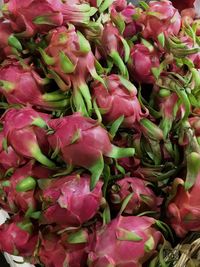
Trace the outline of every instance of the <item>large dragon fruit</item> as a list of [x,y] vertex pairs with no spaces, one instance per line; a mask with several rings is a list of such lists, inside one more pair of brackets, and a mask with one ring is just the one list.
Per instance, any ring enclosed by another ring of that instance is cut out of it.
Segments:
[[153,69],[154,70],[155,68],[159,68],[160,64],[160,56],[156,48],[145,46],[145,45],[141,43],[142,44],[137,44],[132,47],[131,49],[129,62],[128,64],[129,68],[129,72],[133,79],[139,82],[143,83],[147,83],[153,84],[155,80]]
[[51,147],[55,150],[61,152],[62,159],[70,166],[78,166],[83,167],[87,169],[92,173],[91,182],[91,187],[93,188],[98,180],[102,172],[104,167],[104,163],[103,156],[114,158],[119,158],[133,156],[134,152],[134,148],[120,148],[115,146],[111,144],[108,133],[103,127],[98,124],[98,122],[90,118],[83,117],[79,113],[75,113],[72,115],[68,116],[58,119],[50,120],[48,124],[51,129],[55,132],[49,135],[48,138]]
[[[45,80],[40,77],[38,73],[36,73],[32,67],[33,66],[23,65],[19,62],[15,60],[9,60],[3,64],[0,69],[0,92],[6,97],[8,104],[21,104],[26,105],[28,104],[45,109],[59,109],[67,106],[68,102],[66,96],[59,92],[45,93],[44,88]],[[24,88],[26,88],[26,93],[24,92]]]
[[14,108],[10,109],[4,114],[2,118],[3,126],[3,132],[4,136],[5,150],[7,145],[10,145],[16,152],[18,154],[26,158],[35,159],[44,165],[50,167],[54,167],[54,163],[51,161],[42,153],[41,148],[48,149],[49,146],[46,137],[45,139],[46,134],[45,130],[41,128],[46,127],[46,121],[51,117],[47,114],[39,113],[29,107],[26,107],[19,110]]
[[141,109],[141,107],[136,95],[137,94],[137,90],[134,85],[127,80],[120,76],[115,74],[105,77],[105,82],[108,88],[106,88],[99,82],[94,82],[92,85],[92,89],[93,93],[92,95],[97,104],[97,105],[102,112],[104,120],[107,124],[113,122],[120,117],[124,115],[124,119],[122,125],[125,127],[132,128],[134,127],[134,123],[138,122],[143,115]]
[[23,220],[23,218],[18,215],[14,215],[9,221],[0,226],[0,250],[8,253],[13,255],[20,256],[27,258],[32,257],[34,254],[38,240],[38,236],[34,231],[32,223],[29,221]]
[[[102,186],[102,182],[98,182],[92,191],[90,191],[90,177],[88,176],[71,175],[58,179],[50,180],[48,185],[41,193],[41,197],[43,204],[43,217],[46,222],[51,223],[56,223],[62,226],[79,226],[93,217],[97,212],[101,204],[102,196],[101,188]],[[40,182],[45,184],[45,179]]]
[[162,203],[162,199],[157,197],[150,187],[148,185],[149,183],[141,179],[134,177],[126,177],[123,179],[118,181],[111,187],[110,194],[110,200],[114,207],[119,210],[122,206],[123,202],[128,196],[132,194],[132,196],[129,201],[123,212],[130,215],[133,214],[137,214],[146,210],[159,211],[159,207]]
[[141,267],[152,255],[155,251],[158,244],[161,240],[161,233],[154,228],[155,219],[148,217],[136,217],[138,216],[124,217],[120,216],[113,220],[104,228],[99,230],[96,235],[96,237],[91,245],[90,251],[88,259],[88,266],[91,267],[115,266],[122,267]]
[[45,62],[49,67],[52,76],[58,84],[61,89],[65,91],[73,88],[73,101],[77,111],[81,111],[82,113],[86,115],[91,112],[92,107],[91,102],[91,98],[87,82],[91,77],[103,81],[98,75],[95,68],[95,58],[91,50],[89,42],[84,37],[81,32],[75,30],[75,26],[71,25],[67,27],[59,27],[55,30],[51,31],[48,39],[49,43],[48,47],[44,50],[40,49],[40,51]]
[[187,174],[185,182],[182,178],[176,178],[173,183],[170,197],[170,201],[167,208],[167,214],[171,225],[179,237],[183,237],[190,231],[200,231],[200,199],[199,193],[200,187],[200,154],[196,153],[197,152],[193,152],[187,156]]
[[177,35],[179,32],[181,25],[181,17],[177,9],[175,9],[170,1],[164,0],[166,1],[151,1],[149,4],[149,8],[144,12],[144,16],[141,22],[143,23],[144,27],[142,34],[144,38],[151,38],[155,40],[159,39],[160,34],[164,34],[166,36],[173,35]]
[[[73,233],[70,235],[66,234],[62,234],[62,236],[57,235],[52,233],[48,233],[41,236],[41,243],[39,249],[38,256],[41,263],[45,265],[45,267],[58,267],[66,265],[67,266],[80,267],[85,266],[87,259],[86,249],[87,243],[87,233],[81,230],[81,231]],[[80,239],[75,241],[72,238],[79,235]]]

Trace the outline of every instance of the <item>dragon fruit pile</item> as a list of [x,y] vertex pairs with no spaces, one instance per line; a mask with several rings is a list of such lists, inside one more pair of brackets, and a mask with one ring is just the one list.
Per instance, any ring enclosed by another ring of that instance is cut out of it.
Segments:
[[47,267],[111,267],[174,266],[173,262],[164,262],[164,248],[170,244],[172,248],[190,233],[200,231],[200,19],[196,16],[192,1],[151,1],[147,3],[139,0],[139,7],[123,0],[5,0],[2,9],[2,16],[0,20],[0,158],[0,207],[9,213],[10,218],[0,227],[0,251],[24,257],[25,261]]

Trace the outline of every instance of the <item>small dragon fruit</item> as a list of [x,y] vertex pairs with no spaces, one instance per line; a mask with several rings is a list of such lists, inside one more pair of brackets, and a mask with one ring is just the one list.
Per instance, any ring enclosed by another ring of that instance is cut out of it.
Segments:
[[[41,192],[41,197],[43,204],[43,218],[45,222],[52,223],[56,223],[62,226],[79,226],[93,217],[98,211],[100,207],[102,198],[102,191],[101,193],[102,182],[98,182],[92,191],[90,191],[90,178],[87,176],[80,177],[79,175],[73,175],[49,181],[49,185]],[[40,182],[45,184],[45,179]]]
[[[4,95],[7,100],[8,104],[21,104],[25,105],[30,104],[30,105],[49,110],[54,109],[59,109],[64,107],[66,108],[69,101],[64,94],[57,92],[48,93],[44,93],[45,80],[40,77],[38,73],[36,73],[32,67],[33,66],[23,65],[19,62],[15,60],[10,60],[5,62],[0,69],[0,92]],[[24,85],[26,88],[26,95],[24,92]]]
[[151,1],[147,10],[145,10],[143,19],[141,21],[144,26],[144,28],[142,32],[143,38],[147,39],[151,38],[155,40],[159,40],[159,37],[164,34],[166,36],[173,35],[177,35],[179,32],[181,25],[181,17],[177,9],[175,9],[170,1],[164,0],[166,1]]
[[159,211],[159,207],[162,203],[162,199],[156,196],[152,190],[148,185],[149,183],[141,179],[133,177],[126,177],[123,179],[118,181],[112,186],[109,194],[111,203],[112,203],[117,210],[118,210],[122,207],[123,202],[126,198],[127,197],[132,194],[132,196],[126,207],[123,212],[123,213],[131,215],[133,214],[137,214],[147,210],[158,211]]
[[200,231],[200,197],[199,193],[200,187],[200,154],[196,153],[197,152],[193,152],[187,156],[187,175],[185,180],[180,178],[176,178],[173,183],[170,197],[168,206],[167,207],[167,213],[169,222],[176,233],[179,237],[183,237],[190,231]]
[[0,132],[0,165],[4,170],[5,172],[13,167],[14,169],[22,165],[26,162],[24,158],[16,153],[11,146],[8,146],[5,150],[4,147],[4,141],[5,141],[3,132]]
[[124,116],[124,120],[123,121],[122,126],[130,128],[134,128],[134,123],[140,120],[143,115],[141,109],[141,107],[136,95],[137,94],[137,90],[134,85],[127,80],[118,75],[112,74],[109,76],[105,77],[105,83],[108,87],[106,88],[99,82],[94,82],[91,87],[93,92],[92,96],[96,102],[100,110],[102,110],[103,118],[105,122],[109,123],[113,122],[119,118],[119,117]]
[[103,58],[107,60],[109,56],[110,57],[115,65],[119,68],[121,75],[127,78],[128,78],[128,73],[127,68],[125,64],[128,60],[129,58],[130,50],[129,46],[126,41],[122,36],[119,31],[117,27],[110,22],[107,22],[104,26],[100,42],[100,44],[98,47],[99,51]]
[[36,248],[36,247],[38,240],[38,236],[34,231],[32,223],[29,221],[24,220],[18,215],[16,215],[2,225],[0,227],[0,250],[4,252],[6,252],[13,255],[20,256],[27,258],[32,257]]
[[90,92],[87,83],[91,76],[95,79],[102,81],[102,80],[98,75],[95,68],[95,58],[93,54],[89,43],[82,34],[81,32],[75,30],[75,26],[71,25],[67,27],[59,27],[54,30],[50,32],[48,39],[49,43],[48,47],[44,50],[40,48],[40,51],[44,61],[49,67],[50,73],[57,83],[60,88],[65,91],[73,88],[73,101],[77,111],[81,111],[83,114],[88,115],[92,108]]
[[[78,232],[76,232],[69,235],[64,234],[63,233],[61,237],[55,234],[51,233],[47,233],[46,235],[42,235],[40,239],[41,239],[41,243],[39,249],[38,256],[41,263],[45,265],[45,267],[58,267],[66,265],[67,266],[80,267],[85,266],[87,259],[86,249],[87,243],[87,233],[81,230]],[[75,241],[75,237],[77,238]]]
[[107,225],[103,228],[98,231],[94,240],[91,245],[90,252],[88,258],[88,266],[91,267],[116,266],[121,267],[129,266],[134,267],[140,267],[152,256],[155,251],[158,244],[161,240],[161,233],[154,228],[156,221],[152,218],[143,216],[143,217],[132,216],[130,217],[124,217],[120,216],[113,220]]
[[111,18],[112,20],[118,28],[125,38],[131,38],[135,35],[142,30],[142,26],[135,20],[133,18],[134,15],[138,15],[138,11],[139,11],[136,7],[130,4],[128,6],[126,1],[122,1],[121,5],[120,3],[119,5],[117,0],[111,5],[110,10]]
[[128,65],[130,74],[133,78],[135,80],[139,82],[149,84],[147,83],[153,84],[155,81],[154,73],[153,71],[154,69],[159,67],[160,65],[160,56],[158,52],[155,47],[148,47],[141,43],[142,44],[137,44],[135,45],[131,48],[130,57]]
[[83,117],[79,113],[75,113],[72,115],[68,116],[58,119],[50,120],[48,124],[49,126],[55,133],[48,135],[48,139],[51,147],[55,150],[61,152],[62,159],[70,166],[78,166],[83,167],[87,169],[92,173],[91,182],[91,186],[93,189],[102,172],[104,167],[104,163],[103,156],[114,158],[121,158],[126,157],[133,156],[134,152],[134,148],[120,148],[115,146],[111,144],[108,133],[103,127],[98,124],[98,122],[90,118]]
[[0,33],[1,37],[0,44],[0,62],[4,60],[7,56],[18,54],[18,52],[22,51],[22,47],[20,42],[18,40],[13,34],[13,31],[9,21],[3,20],[5,19],[0,19]]
[[[3,123],[3,129],[5,148],[6,150],[6,146],[9,145],[14,149],[16,153],[26,158],[35,159],[44,165],[50,167],[54,167],[54,163],[51,161],[42,153],[41,148],[42,147],[48,148],[49,146],[47,140],[41,135],[46,135],[45,130],[39,130],[40,136],[37,135],[38,128],[44,128],[46,125],[46,121],[51,117],[48,115],[43,113],[39,113],[29,107],[27,107],[19,110],[14,108],[10,109],[5,113],[1,119]],[[45,143],[42,142],[45,141]]]

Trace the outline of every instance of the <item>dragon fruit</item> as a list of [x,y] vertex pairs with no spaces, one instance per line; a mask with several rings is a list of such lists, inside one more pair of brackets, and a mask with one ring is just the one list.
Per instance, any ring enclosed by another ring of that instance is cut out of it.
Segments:
[[143,115],[141,109],[141,107],[136,95],[137,94],[137,90],[134,85],[127,80],[122,77],[118,75],[112,74],[112,75],[105,77],[105,83],[108,87],[106,88],[99,82],[94,82],[91,87],[93,92],[92,96],[96,102],[100,110],[102,110],[104,120],[107,124],[115,121],[121,116],[125,116],[123,121],[122,126],[129,128],[133,128],[134,123],[138,122]]
[[36,182],[34,178],[32,176],[32,167],[33,163],[29,161],[29,163],[22,167],[17,169],[14,173],[9,179],[10,180],[3,181],[5,180],[0,181],[1,187],[2,187],[4,192],[3,197],[5,198],[6,196],[7,205],[9,208],[5,210],[7,210],[14,213],[20,211],[32,213],[35,210],[36,206],[36,202],[34,198],[34,191],[36,186]]
[[98,49],[101,55],[104,59],[108,60],[109,56],[118,69],[119,68],[121,75],[127,78],[128,78],[128,73],[127,68],[125,64],[128,60],[129,58],[130,50],[129,46],[126,41],[121,35],[117,27],[110,22],[107,22],[104,26],[101,38],[99,41],[100,45],[99,44]]
[[142,44],[137,44],[135,45],[131,48],[130,57],[128,65],[130,74],[133,78],[135,80],[142,83],[147,83],[153,84],[155,81],[154,72],[152,71],[156,68],[159,68],[160,64],[160,56],[156,48],[152,47],[148,47],[141,43]]
[[196,153],[197,152],[193,152],[187,156],[187,172],[186,179],[184,180],[180,178],[176,178],[173,183],[168,205],[167,210],[168,219],[171,225],[179,237],[183,237],[190,231],[200,231],[200,219],[199,204],[200,196],[199,198],[200,178],[200,154]]
[[5,150],[3,146],[4,146],[4,136],[3,132],[0,132],[0,165],[4,170],[5,172],[11,168],[15,168],[14,169],[21,165],[22,165],[26,162],[24,158],[16,153],[11,146],[8,146],[6,150]]
[[87,169],[92,173],[91,182],[91,186],[93,189],[102,172],[104,167],[104,163],[103,156],[114,158],[121,158],[126,157],[133,156],[134,152],[134,148],[120,148],[115,146],[111,144],[108,133],[104,128],[99,125],[97,121],[90,118],[83,117],[79,113],[75,113],[72,115],[68,116],[58,119],[50,120],[48,123],[49,127],[55,132],[47,136],[51,147],[55,150],[61,152],[62,159],[70,166],[78,166],[83,167]]
[[143,22],[144,28],[142,34],[145,39],[147,39],[151,38],[155,40],[159,40],[160,34],[167,36],[172,35],[176,35],[179,33],[181,26],[181,17],[177,9],[174,8],[171,2],[172,1],[152,1],[149,3],[149,7],[144,13],[143,19],[142,17],[141,20],[142,24]]
[[38,239],[38,235],[34,232],[33,226],[31,222],[27,220],[27,221],[22,219],[19,215],[15,215],[8,221],[2,225],[0,227],[0,250],[8,253],[14,255],[19,256],[19,255],[26,258],[32,257],[36,248],[37,243]]
[[[101,193],[102,182],[98,182],[92,191],[90,191],[90,180],[89,176],[85,176],[81,177],[78,175],[71,175],[59,179],[51,180],[47,181],[47,185],[41,193],[41,197],[43,204],[43,216],[44,222],[52,223],[56,223],[62,226],[79,226],[93,217],[98,211],[100,207],[102,198],[102,191]],[[41,184],[45,184],[45,180],[41,180]]]
[[126,177],[123,179],[118,181],[111,187],[109,197],[110,195],[110,200],[114,207],[118,210],[120,209],[122,205],[125,198],[132,194],[132,196],[126,207],[123,212],[124,214],[128,214],[130,215],[139,213],[147,210],[158,211],[159,211],[159,207],[162,203],[162,199],[156,196],[154,192],[152,190],[148,185],[149,183],[141,179],[133,177]]
[[0,33],[1,37],[0,44],[0,62],[4,60],[7,56],[18,54],[19,54],[20,51],[22,51],[22,47],[20,42],[18,40],[13,34],[13,31],[9,21],[3,20],[5,19],[0,19]]
[[[0,69],[0,92],[4,95],[7,100],[8,104],[21,104],[25,105],[30,104],[30,105],[45,109],[59,109],[64,107],[66,108],[69,102],[65,95],[61,93],[57,92],[48,93],[44,93],[45,80],[40,77],[34,70],[31,66],[23,65],[19,62],[15,60],[10,60],[5,62]],[[24,92],[24,86],[26,86],[26,95]]]
[[194,6],[194,4],[195,0],[181,0],[183,1],[175,0],[170,1],[172,2],[173,6],[179,10],[180,11],[185,10],[183,9],[193,8]]
[[89,42],[84,37],[81,32],[75,30],[75,26],[71,25],[67,27],[59,27],[51,32],[48,39],[49,43],[48,47],[44,50],[40,48],[40,51],[45,63],[49,66],[50,72],[52,76],[58,84],[61,89],[65,91],[73,87],[73,101],[77,111],[81,111],[82,113],[86,115],[90,112],[92,108],[90,92],[87,83],[88,80],[91,76],[95,79],[102,81],[101,77],[99,77],[96,71],[95,66],[95,58],[91,50]]
[[110,222],[105,228],[101,229],[97,232],[96,237],[93,242],[92,242],[88,259],[88,267],[116,266],[123,267],[127,266],[136,267],[140,267],[152,256],[155,251],[158,244],[161,240],[161,233],[157,230],[154,227],[156,221],[152,218],[143,216],[143,217],[132,216],[130,217],[124,217],[120,216]]
[[[37,112],[30,107],[26,107],[19,110],[17,109],[10,109],[5,113],[1,119],[3,123],[3,128],[4,140],[5,146],[10,145],[14,149],[16,153],[26,158],[35,159],[44,165],[50,167],[55,167],[54,163],[47,158],[42,152],[40,148],[44,146],[45,148],[49,147],[47,140],[44,136],[46,133],[44,129],[42,129],[42,132],[40,128],[44,128],[46,125],[46,121],[51,117],[47,114]],[[40,133],[39,137],[37,132],[38,128]]]
[[[39,248],[39,251],[38,256],[41,263],[45,265],[45,267],[58,267],[66,265],[75,267],[79,267],[84,266],[87,260],[86,248],[87,244],[87,233],[84,233],[81,229],[81,231],[73,233],[70,235],[62,234],[62,236],[61,237],[57,235],[52,233],[48,233],[44,235],[41,236],[41,244]],[[75,241],[73,240],[73,236],[75,237],[77,235],[81,235],[81,239]]]

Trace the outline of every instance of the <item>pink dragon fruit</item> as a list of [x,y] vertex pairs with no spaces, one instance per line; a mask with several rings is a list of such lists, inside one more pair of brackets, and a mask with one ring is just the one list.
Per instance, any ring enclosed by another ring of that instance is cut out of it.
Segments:
[[109,194],[111,202],[118,211],[121,207],[125,198],[132,194],[132,196],[126,207],[123,212],[126,214],[132,215],[133,214],[137,214],[147,210],[158,211],[159,213],[159,207],[162,203],[162,199],[156,196],[152,190],[148,185],[149,183],[141,179],[133,177],[126,177],[123,179],[118,181],[112,186]]
[[124,267],[141,267],[152,255],[155,251],[158,244],[161,240],[161,233],[154,228],[155,219],[148,217],[136,217],[138,216],[124,217],[120,216],[113,220],[107,225],[102,229],[97,232],[96,237],[91,245],[90,251],[88,259],[88,266],[91,267],[113,266]]
[[200,199],[199,193],[200,187],[200,154],[196,153],[197,152],[193,152],[187,156],[187,175],[185,181],[180,178],[176,178],[173,183],[171,193],[167,210],[168,219],[172,227],[176,233],[179,237],[183,237],[190,231],[200,231]]
[[118,1],[115,1],[112,5],[110,9],[111,18],[112,20],[118,28],[125,38],[131,38],[136,34],[142,30],[142,25],[141,27],[140,23],[133,19],[134,14],[135,16],[138,15],[139,10],[134,6],[130,4],[128,6],[126,1],[120,1],[124,3],[118,4]]
[[13,31],[9,21],[3,20],[5,19],[0,19],[0,33],[1,37],[0,44],[0,62],[4,60],[7,56],[18,54],[19,54],[20,51],[22,51],[22,47],[20,42],[18,40],[13,34]]
[[[14,149],[16,153],[26,158],[35,159],[44,165],[50,167],[55,167],[54,163],[51,161],[41,152],[41,147],[49,148],[48,142],[44,135],[46,136],[45,130],[39,128],[44,128],[46,125],[46,121],[50,119],[50,116],[47,114],[37,112],[30,107],[26,107],[19,110],[17,109],[10,109],[5,113],[1,119],[3,123],[3,130],[4,138],[5,142],[3,143],[10,145]],[[38,136],[38,128],[39,130],[40,136]]]
[[49,67],[51,75],[55,80],[60,88],[65,91],[73,88],[73,101],[77,111],[81,111],[81,112],[86,115],[92,110],[91,98],[87,82],[91,77],[91,76],[95,79],[102,81],[102,80],[98,75],[95,68],[95,58],[91,50],[89,42],[85,38],[79,31],[76,31],[74,26],[70,25],[68,28],[64,27],[59,27],[51,32],[49,36],[49,43],[48,47],[44,50],[40,49],[41,54],[45,62]]
[[74,113],[73,115],[64,117],[59,119],[50,120],[48,124],[49,126],[55,133],[48,135],[49,142],[52,149],[60,151],[63,159],[69,166],[78,166],[83,167],[87,169],[92,173],[91,182],[91,187],[93,188],[98,180],[102,172],[104,167],[104,163],[103,156],[114,158],[121,158],[126,157],[133,156],[134,152],[134,148],[120,148],[115,146],[111,144],[108,133],[105,129],[98,124],[98,122],[90,118],[83,117],[78,113]]
[[104,26],[100,42],[99,41],[100,45],[98,47],[100,53],[104,59],[108,59],[108,57],[110,57],[115,65],[119,68],[121,75],[127,78],[128,78],[128,72],[124,62],[127,62],[129,58],[130,50],[129,46],[126,41],[122,36],[119,31],[117,27],[110,22],[107,22]]
[[25,257],[25,258],[32,257],[36,248],[36,247],[38,240],[38,236],[34,231],[32,224],[30,221],[23,221],[23,219],[18,215],[13,216],[9,221],[0,226],[0,250],[8,253],[13,255]]
[[[45,80],[40,77],[39,74],[34,71],[33,67],[28,65],[24,66],[19,62],[15,60],[5,62],[0,69],[0,92],[4,95],[7,100],[8,104],[21,104],[25,105],[30,104],[30,105],[49,110],[54,109],[59,109],[64,107],[66,108],[69,101],[66,96],[59,92],[45,93],[44,92],[45,87],[44,86]],[[26,95],[24,92],[24,86],[26,86]]]
[[[87,233],[84,234],[79,232],[75,233],[73,233],[70,235],[63,234],[61,237],[57,235],[53,234],[49,234],[49,233],[41,237],[41,243],[38,254],[40,262],[46,266],[44,267],[56,267],[65,266],[63,265],[77,267],[85,266],[87,259],[86,249],[87,241]],[[77,239],[74,244],[73,242],[73,236],[75,236],[76,235],[81,235],[81,239],[77,241]]]
[[[101,204],[102,196],[101,188],[102,186],[102,182],[98,182],[92,191],[90,191],[90,180],[89,176],[85,176],[81,177],[78,175],[72,175],[57,179],[53,180],[49,180],[49,184],[41,193],[41,197],[43,204],[43,216],[44,222],[52,223],[56,223],[62,226],[79,226],[93,217],[97,213],[99,208]],[[40,182],[45,184],[45,179]]]
[[133,128],[135,122],[139,121],[143,115],[141,109],[141,107],[136,95],[137,94],[137,90],[134,85],[127,80],[118,75],[112,74],[109,76],[105,77],[105,82],[108,88],[106,88],[99,82],[94,82],[91,87],[93,92],[92,96],[96,102],[100,110],[102,110],[104,120],[107,124],[113,122],[121,116],[125,116],[123,121],[122,126],[130,128]]
[[181,25],[181,17],[177,9],[175,9],[170,1],[164,0],[166,1],[152,1],[149,3],[149,7],[144,13],[143,19],[141,19],[144,26],[144,30],[143,28],[142,34],[145,39],[151,38],[155,40],[159,39],[160,34],[164,34],[166,36],[172,35],[176,35],[179,33]]
[[26,162],[24,158],[16,153],[11,146],[8,146],[7,149],[4,149],[4,136],[3,132],[0,132],[0,165],[4,170],[5,172],[11,168],[15,168],[14,169],[21,165],[22,165]]
[[42,33],[44,32],[48,32],[50,29],[63,24],[63,15],[61,11],[62,7],[62,2],[59,0],[44,0],[41,5],[41,0],[30,0],[26,1],[14,0],[6,0],[2,10],[5,17],[6,17],[11,21],[13,30],[19,33],[25,37],[30,37],[38,32]]
[[143,44],[136,44],[131,48],[130,57],[128,65],[130,74],[133,78],[135,80],[142,83],[148,83],[152,84],[156,81],[155,80],[153,69],[158,68],[159,68],[160,64],[159,60],[160,56],[158,52],[155,47],[153,49],[149,48]]

